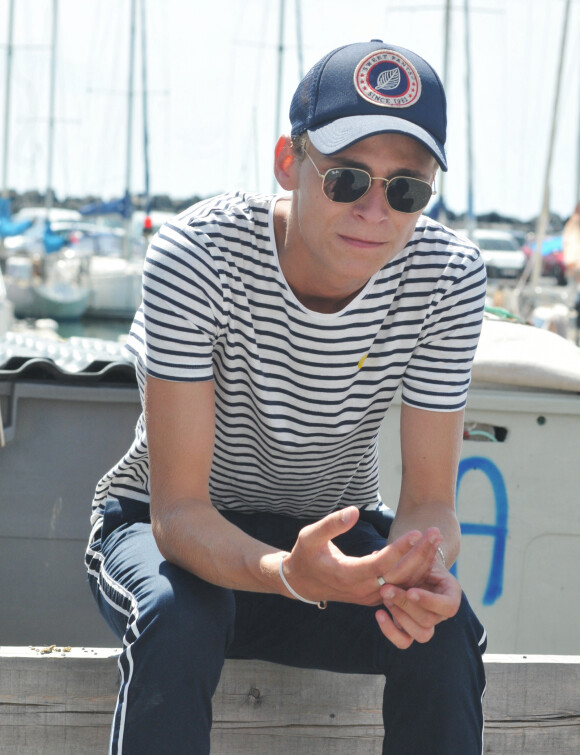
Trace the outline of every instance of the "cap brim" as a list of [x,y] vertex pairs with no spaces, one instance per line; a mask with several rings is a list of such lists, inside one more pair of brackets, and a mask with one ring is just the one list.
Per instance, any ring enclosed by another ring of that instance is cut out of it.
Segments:
[[321,154],[330,155],[338,152],[367,137],[382,133],[398,133],[410,136],[421,142],[435,158],[443,171],[447,171],[447,163],[444,148],[431,134],[415,124],[400,117],[381,115],[358,115],[341,118],[321,127],[307,131],[311,143]]

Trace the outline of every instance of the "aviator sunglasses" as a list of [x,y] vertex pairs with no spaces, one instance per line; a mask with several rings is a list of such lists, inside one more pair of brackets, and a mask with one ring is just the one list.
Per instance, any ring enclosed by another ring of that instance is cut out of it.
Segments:
[[364,169],[344,167],[331,168],[322,174],[306,149],[306,154],[322,181],[322,189],[325,196],[335,203],[354,203],[367,193],[371,186],[373,180],[385,181],[385,195],[388,205],[396,212],[410,214],[422,211],[427,205],[430,199],[436,192],[428,182],[413,177],[397,176],[390,179],[372,176]]

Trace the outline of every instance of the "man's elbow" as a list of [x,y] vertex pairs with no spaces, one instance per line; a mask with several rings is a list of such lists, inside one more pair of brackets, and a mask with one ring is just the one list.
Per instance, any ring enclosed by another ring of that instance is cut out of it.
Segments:
[[151,507],[151,523],[152,533],[158,548],[162,556],[168,561],[175,562],[175,532],[176,528],[175,523],[175,515],[173,515],[166,510],[161,510],[152,504]]

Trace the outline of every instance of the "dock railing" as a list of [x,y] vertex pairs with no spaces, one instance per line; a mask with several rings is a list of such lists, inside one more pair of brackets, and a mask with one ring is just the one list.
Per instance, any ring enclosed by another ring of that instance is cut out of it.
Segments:
[[[323,755],[370,755],[381,752],[382,732],[381,706],[383,679],[377,677],[295,669],[257,661],[227,661],[214,700],[214,718],[211,755]],[[111,649],[50,647],[46,648],[0,647],[0,752],[21,755],[77,755],[106,753],[111,719],[117,691],[117,651]],[[575,755],[580,752],[580,656],[490,655],[485,656],[488,685],[484,701],[486,721],[484,752],[500,755]]]

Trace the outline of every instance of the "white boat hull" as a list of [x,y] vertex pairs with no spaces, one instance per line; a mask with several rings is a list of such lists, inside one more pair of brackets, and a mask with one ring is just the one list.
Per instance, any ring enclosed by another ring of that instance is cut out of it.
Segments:
[[142,272],[143,262],[113,257],[93,257],[90,262],[88,279],[90,283],[91,292],[86,315],[98,317],[121,318],[131,318],[135,313],[141,302],[142,280]]

